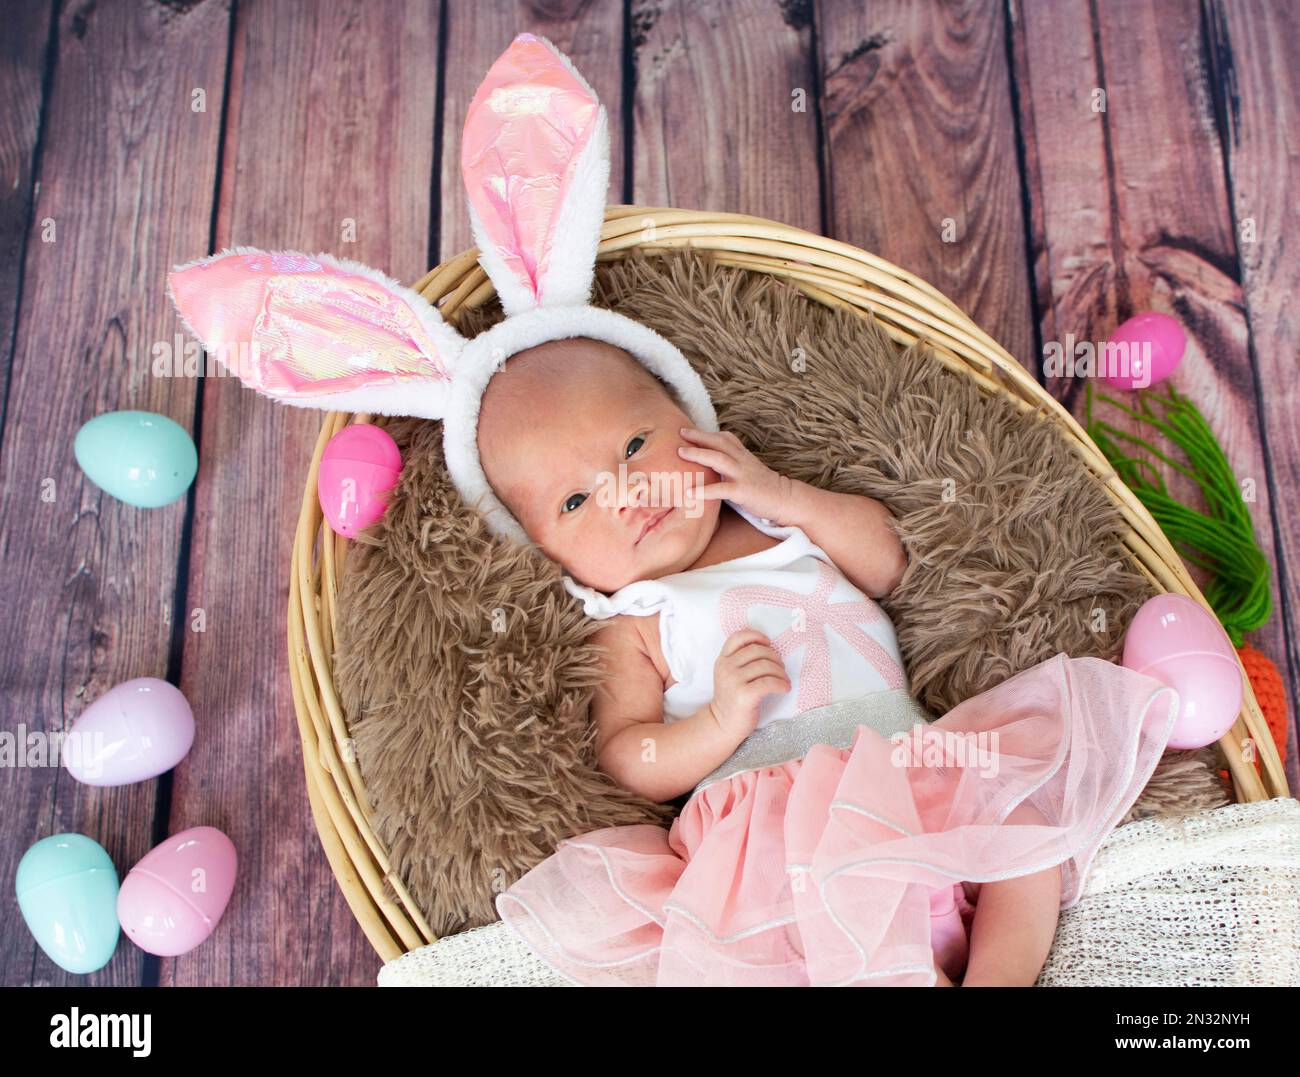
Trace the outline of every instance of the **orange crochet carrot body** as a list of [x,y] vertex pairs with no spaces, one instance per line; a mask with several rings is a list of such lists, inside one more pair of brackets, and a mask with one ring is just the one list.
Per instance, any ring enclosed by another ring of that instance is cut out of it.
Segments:
[[1280,756],[1285,754],[1288,732],[1288,709],[1284,681],[1276,665],[1264,654],[1247,643],[1237,650]]

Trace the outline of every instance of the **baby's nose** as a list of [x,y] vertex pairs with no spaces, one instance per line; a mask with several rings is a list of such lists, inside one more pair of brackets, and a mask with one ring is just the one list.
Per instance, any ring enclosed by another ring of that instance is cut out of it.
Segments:
[[634,472],[627,476],[625,495],[622,499],[619,507],[621,511],[643,507],[648,503],[649,482],[648,477],[642,472]]

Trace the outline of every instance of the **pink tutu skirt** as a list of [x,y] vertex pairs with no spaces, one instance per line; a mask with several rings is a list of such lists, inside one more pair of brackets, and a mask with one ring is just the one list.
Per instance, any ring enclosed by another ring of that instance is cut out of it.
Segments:
[[[1103,660],[1059,654],[962,703],[943,717],[888,739],[865,724],[855,728],[849,748],[817,743],[800,759],[738,773],[698,788],[669,829],[651,825],[615,826],[571,838],[495,900],[499,915],[545,962],[575,984],[637,986],[933,986],[935,961],[956,981],[965,967],[973,907],[960,884],[998,881],[1061,865],[1061,909],[1078,902],[1090,864],[1099,846],[1140,795],[1167,744],[1180,706],[1177,692],[1154,679]],[[1024,802],[1047,822],[1020,825],[1005,821]]]

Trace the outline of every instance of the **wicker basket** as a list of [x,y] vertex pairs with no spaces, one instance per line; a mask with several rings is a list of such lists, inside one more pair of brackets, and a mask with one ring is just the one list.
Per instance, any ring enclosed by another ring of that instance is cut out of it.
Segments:
[[[1126,543],[1132,559],[1159,590],[1182,593],[1207,604],[1165,535],[1072,416],[958,307],[926,282],[863,250],[772,221],[743,215],[633,206],[609,206],[597,260],[617,259],[634,246],[650,251],[686,246],[709,250],[723,264],[779,275],[819,302],[872,313],[895,340],[905,345],[927,336],[941,362],[1027,410],[1042,409],[1108,491],[1128,523]],[[332,677],[337,592],[347,542],[325,528],[316,490],[320,459],[328,440],[349,422],[369,422],[369,416],[330,413],[322,426],[307,479],[293,548],[288,620],[291,677],[312,813],[330,864],[354,914],[384,962],[436,939],[389,860],[388,852],[372,830],[369,806]],[[1245,699],[1239,719],[1221,741],[1238,802],[1290,795],[1280,758],[1244,672]],[[472,248],[431,271],[414,286],[451,321],[461,307],[477,307],[494,294]],[[1253,741],[1262,761],[1263,779],[1242,754],[1247,737]],[[386,880],[398,897],[396,902],[385,893]]]

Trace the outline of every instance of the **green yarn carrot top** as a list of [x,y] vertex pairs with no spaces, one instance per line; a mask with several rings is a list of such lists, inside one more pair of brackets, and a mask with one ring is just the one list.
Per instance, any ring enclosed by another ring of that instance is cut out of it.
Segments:
[[[1212,578],[1203,593],[1236,648],[1243,645],[1243,634],[1264,624],[1272,614],[1269,563],[1256,541],[1243,490],[1211,428],[1191,400],[1170,386],[1166,396],[1149,389],[1137,393],[1137,409],[1098,392],[1097,399],[1156,429],[1184,452],[1186,464],[1177,463],[1146,441],[1093,417],[1093,385],[1089,378],[1085,393],[1085,428],[1121,478],[1145,506],[1185,560],[1208,571]],[[1208,513],[1196,511],[1171,497],[1152,457],[1194,480],[1201,489]],[[1147,453],[1129,457],[1120,450],[1117,439],[1141,446]],[[1164,414],[1157,415],[1152,403],[1160,405]]]

